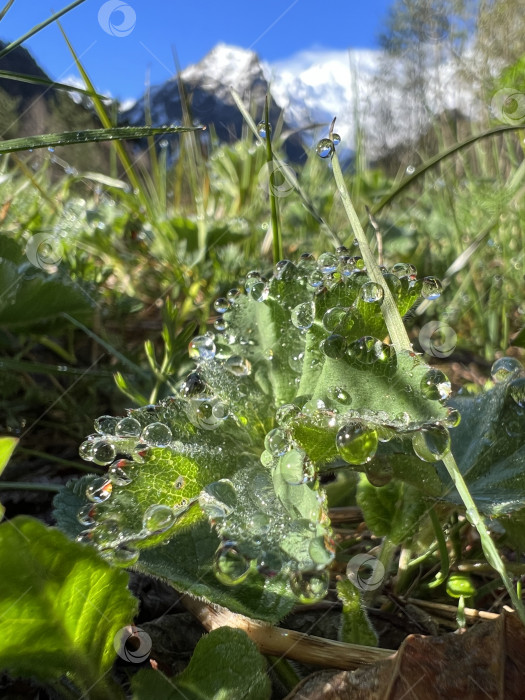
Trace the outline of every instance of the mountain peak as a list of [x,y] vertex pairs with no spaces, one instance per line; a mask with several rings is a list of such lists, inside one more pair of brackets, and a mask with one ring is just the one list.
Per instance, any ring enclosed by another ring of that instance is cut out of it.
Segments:
[[181,77],[185,83],[205,83],[209,90],[220,86],[227,87],[234,86],[239,92],[253,84],[254,77],[264,78],[263,70],[257,54],[251,50],[223,43],[219,43],[212,49],[196,64],[189,66],[181,72]]

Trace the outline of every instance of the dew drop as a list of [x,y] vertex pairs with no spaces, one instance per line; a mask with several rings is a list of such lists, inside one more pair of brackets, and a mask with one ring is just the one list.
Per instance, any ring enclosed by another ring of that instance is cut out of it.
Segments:
[[225,365],[226,370],[235,376],[239,377],[251,375],[251,363],[247,359],[240,356],[235,355],[230,357],[226,360]]
[[415,275],[417,274],[417,270],[414,265],[407,263],[395,263],[390,270],[391,273],[395,275],[399,278]]
[[261,453],[260,460],[261,464],[265,467],[267,467],[271,466],[274,460],[274,457],[269,451],[265,450]]
[[350,394],[344,389],[340,387],[336,386],[332,386],[327,389],[327,398],[331,400],[345,405],[349,405],[352,400]]
[[339,454],[347,463],[357,465],[364,464],[373,458],[377,450],[378,444],[378,437],[376,429],[371,429],[359,422],[354,421],[342,427],[338,432],[336,438],[336,446]]
[[515,358],[506,356],[501,358],[500,358],[494,362],[491,368],[491,377],[495,383],[501,383],[522,371],[523,368],[520,362]]
[[294,278],[297,270],[296,266],[289,260],[280,260],[274,267],[274,275],[275,279],[280,280],[288,280]]
[[253,284],[251,288],[250,293],[251,297],[257,302],[263,302],[268,298],[269,294],[269,287],[265,282],[261,281]]
[[384,291],[381,285],[377,284],[373,282],[367,282],[361,287],[360,292],[360,298],[364,301],[368,303],[380,303],[383,301]]
[[108,465],[115,459],[116,453],[115,447],[112,442],[102,439],[93,441],[92,461],[101,466]]
[[231,288],[227,293],[226,297],[231,306],[238,298],[239,298],[241,294],[240,290],[236,288]]
[[92,527],[95,523],[95,517],[94,505],[90,503],[85,505],[81,507],[77,514],[77,518],[78,522],[86,527]]
[[185,478],[181,475],[179,475],[173,484],[174,489],[176,490],[180,490],[184,487],[185,483]]
[[368,480],[373,486],[380,487],[389,483],[392,479],[394,475],[392,466],[385,462],[379,462],[376,460],[365,466],[365,474]]
[[235,508],[237,503],[237,493],[233,484],[229,479],[222,479],[208,485],[201,493],[199,497],[199,505],[207,516],[211,519],[225,518],[231,514]]
[[113,487],[111,481],[110,481],[103,477],[95,477],[87,488],[85,492],[87,499],[94,503],[102,503],[109,499],[111,495]]
[[396,275],[390,273],[386,273],[383,275],[386,283],[390,291],[395,298],[400,292],[402,286],[400,280]]
[[205,361],[211,360],[215,357],[216,351],[216,347],[213,338],[207,335],[195,337],[189,344],[189,355],[191,359]]
[[222,317],[215,320],[213,325],[215,330],[219,333],[223,333],[226,329],[228,326],[228,324]]
[[89,439],[81,443],[79,447],[79,456],[83,459],[87,461],[93,461],[93,449],[94,441]]
[[228,300],[224,297],[220,297],[215,300],[214,304],[214,308],[217,312],[221,314],[225,312],[230,308],[230,304]]
[[330,274],[336,270],[339,262],[337,256],[331,253],[324,253],[319,256],[318,263],[319,268],[323,274]]
[[214,573],[218,580],[225,585],[232,586],[242,583],[247,577],[250,571],[251,565],[250,560],[238,552],[234,543],[228,542],[220,547],[216,554],[214,564]]
[[509,386],[509,391],[510,395],[517,405],[521,408],[525,408],[525,377],[521,377],[512,381]]
[[344,307],[340,306],[336,306],[327,310],[323,316],[322,322],[325,329],[330,333],[331,333],[339,329],[343,324],[348,314],[348,310]]
[[261,274],[257,271],[249,271],[246,276],[244,286],[246,293],[251,293],[253,286],[257,283],[261,282],[262,280]]
[[[266,125],[265,121],[260,121],[257,125],[257,131],[259,135],[262,139],[266,139]],[[271,124],[268,124],[269,130],[270,136],[272,132],[272,129]]]
[[134,565],[138,561],[140,553],[138,549],[129,545],[120,545],[112,551],[111,561],[115,566],[128,567]]
[[333,333],[321,342],[320,348],[326,356],[332,359],[340,359],[344,357],[346,350],[346,339],[341,335]]
[[131,483],[132,479],[126,469],[132,466],[132,463],[127,460],[119,460],[109,468],[108,472],[108,476],[110,480],[114,485],[119,486],[125,486]]
[[160,533],[165,531],[171,527],[175,520],[175,515],[172,508],[166,505],[159,504],[155,504],[148,507],[143,516],[143,527],[150,533]]
[[316,151],[318,155],[322,158],[327,158],[332,156],[335,150],[334,144],[331,139],[324,138],[319,141],[316,147]]
[[332,141],[334,145],[335,146],[339,145],[340,141],[341,143],[341,138],[339,134],[335,133],[332,133]]
[[118,422],[115,428],[115,433],[118,437],[125,438],[137,438],[140,436],[142,429],[141,425],[137,419],[130,417],[125,417]]
[[273,456],[281,456],[285,454],[289,447],[289,442],[286,433],[282,430],[278,428],[275,428],[268,433],[265,437],[264,444],[266,450]]
[[290,580],[291,590],[301,604],[312,604],[324,599],[328,591],[330,578],[328,571],[322,572],[296,572],[291,575]]
[[169,446],[172,440],[172,431],[168,426],[160,422],[154,422],[146,427],[142,432],[141,439],[144,443],[151,447],[165,447]]
[[423,428],[416,433],[412,439],[412,444],[415,454],[422,460],[426,462],[438,462],[450,450],[450,437],[448,429],[445,426],[437,425],[427,428]]
[[286,482],[291,485],[298,485],[304,483],[304,473],[303,469],[305,456],[305,453],[295,449],[291,449],[279,458],[279,467],[281,475]]
[[180,387],[180,392],[184,397],[196,396],[205,393],[206,389],[206,385],[204,381],[196,371],[189,373],[188,375]]
[[447,416],[445,420],[445,423],[448,428],[453,428],[457,427],[460,423],[461,419],[461,415],[459,411],[455,408],[449,407],[447,412]]
[[314,320],[315,310],[315,306],[314,302],[305,302],[297,305],[291,312],[291,321],[294,326],[295,327],[301,330],[305,330],[311,327]]
[[189,410],[190,410],[190,418],[196,427],[202,428],[208,430],[216,429],[228,416],[228,407],[216,397],[204,397],[202,398],[195,398],[191,399]]
[[420,384],[421,392],[427,399],[438,400],[446,400],[449,396],[451,392],[451,383],[442,371],[435,369],[429,369],[422,378]]
[[284,404],[277,409],[276,414],[276,421],[278,425],[286,427],[300,412],[299,407],[294,404]]
[[98,418],[94,421],[94,427],[96,432],[103,435],[115,435],[115,428],[119,421],[119,419],[115,417],[107,415],[105,415]]
[[430,300],[434,300],[440,297],[443,289],[442,284],[440,280],[434,277],[425,277],[422,281],[422,288],[421,293],[424,298]]
[[317,268],[312,271],[308,277],[308,284],[314,288],[318,288],[322,286],[325,280],[323,273]]

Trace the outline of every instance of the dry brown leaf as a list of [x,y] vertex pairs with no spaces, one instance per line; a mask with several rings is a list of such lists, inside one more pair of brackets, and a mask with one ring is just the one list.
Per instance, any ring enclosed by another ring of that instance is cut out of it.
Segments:
[[353,671],[322,671],[307,677],[285,700],[523,700],[525,696],[525,628],[515,614],[504,611],[496,621],[478,623],[463,634],[453,633],[438,637],[408,636],[398,651],[390,659]]

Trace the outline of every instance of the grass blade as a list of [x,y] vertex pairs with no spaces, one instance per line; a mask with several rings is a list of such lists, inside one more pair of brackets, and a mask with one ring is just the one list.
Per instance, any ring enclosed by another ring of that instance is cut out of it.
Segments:
[[18,151],[42,148],[107,141],[132,139],[136,139],[157,134],[167,134],[199,129],[203,127],[113,127],[109,128],[51,134],[47,134],[0,141],[0,153],[9,153]]
[[[92,96],[91,92],[82,88],[53,81],[42,77],[24,74],[13,71],[2,70],[0,73],[0,79],[13,80],[26,83],[45,86],[54,89],[83,94],[87,96]],[[104,96],[96,95],[101,99],[106,99]]]

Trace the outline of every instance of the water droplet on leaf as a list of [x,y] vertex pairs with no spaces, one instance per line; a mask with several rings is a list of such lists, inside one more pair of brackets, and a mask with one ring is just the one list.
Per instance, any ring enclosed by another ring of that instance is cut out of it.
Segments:
[[92,461],[99,465],[108,465],[115,459],[116,453],[115,447],[112,442],[102,439],[93,441]]
[[450,437],[448,429],[445,426],[437,425],[427,428],[423,428],[416,433],[412,439],[412,444],[415,454],[422,460],[426,462],[437,462],[450,450]]
[[287,483],[291,485],[297,485],[304,482],[304,473],[303,468],[305,456],[305,453],[296,449],[291,449],[279,458],[279,464],[280,474]]
[[373,282],[367,282],[361,287],[360,292],[360,296],[362,300],[368,303],[379,303],[383,301],[384,291],[380,285]]
[[311,327],[314,320],[315,310],[315,306],[314,302],[305,302],[297,305],[291,312],[291,323],[297,328],[301,330],[305,330]]
[[251,561],[236,550],[234,543],[226,543],[219,548],[216,554],[214,565],[214,572],[218,580],[225,585],[233,586],[242,583],[247,577],[250,571],[251,565]]
[[328,571],[322,572],[297,572],[291,575],[290,580],[291,590],[301,604],[312,604],[321,600],[325,597],[328,591],[330,578]]
[[368,461],[375,455],[378,445],[378,438],[377,431],[366,426],[356,421],[354,421],[342,427],[337,434],[336,439],[336,446],[340,455],[347,463],[357,465],[365,464]]
[[86,489],[86,496],[92,503],[102,503],[110,497],[112,492],[112,485],[110,481],[103,477],[95,477]]
[[421,293],[424,298],[430,300],[434,300],[440,297],[443,289],[440,280],[434,277],[425,277],[422,281],[422,288]]
[[166,505],[159,504],[155,504],[148,507],[143,516],[143,527],[150,533],[160,533],[165,531],[171,527],[175,520],[175,515],[172,508]]
[[429,369],[422,378],[420,384],[421,392],[426,398],[434,400],[444,400],[448,398],[451,392],[451,383],[442,371],[435,369]]
[[207,335],[195,337],[189,344],[189,355],[191,359],[205,361],[211,360],[215,357],[216,351],[216,347],[213,338]]
[[251,372],[251,363],[247,359],[240,356],[235,355],[228,358],[225,363],[225,368],[232,374],[239,377],[244,376],[248,376]]
[[327,158],[332,156],[335,150],[332,140],[325,138],[319,141],[316,147],[316,151],[318,155],[322,158]]
[[521,363],[515,358],[506,356],[501,358],[500,358],[494,362],[491,368],[491,377],[495,383],[501,383],[520,373],[523,369]]
[[285,454],[289,447],[289,441],[287,435],[283,430],[277,428],[272,430],[265,436],[264,445],[266,450],[273,456],[281,456]]
[[[262,139],[266,139],[266,125],[265,121],[260,121],[257,125],[257,131],[259,135]],[[272,129],[271,124],[268,124],[270,134],[271,136]]]
[[96,431],[100,434],[105,435],[114,435],[116,426],[119,421],[119,419],[113,416],[105,415],[98,418],[94,421],[94,427]]
[[169,446],[172,440],[172,431],[168,426],[160,422],[154,422],[146,427],[142,433],[141,440],[150,447],[165,447]]
[[120,420],[117,424],[115,428],[115,432],[118,437],[127,438],[125,437],[136,438],[140,436],[142,429],[141,425],[138,420],[131,417],[127,417]]

